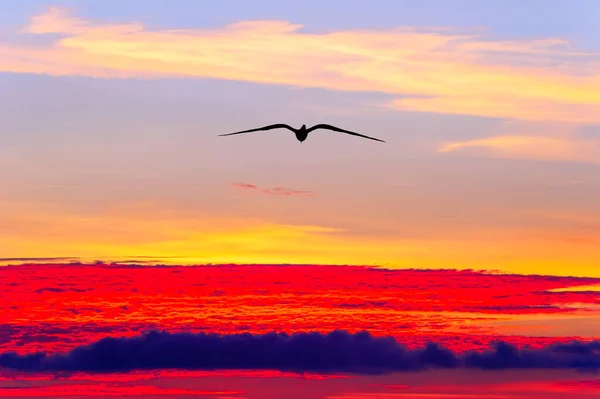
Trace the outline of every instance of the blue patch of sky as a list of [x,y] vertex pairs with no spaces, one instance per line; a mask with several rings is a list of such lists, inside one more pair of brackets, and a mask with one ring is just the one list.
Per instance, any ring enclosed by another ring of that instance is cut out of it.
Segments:
[[329,0],[325,2],[318,0],[287,1],[273,0],[229,0],[209,1],[187,0],[146,0],[140,1],[98,0],[31,0],[24,2],[1,0],[0,24],[24,24],[33,15],[41,13],[51,5],[70,8],[80,16],[114,22],[143,22],[151,28],[176,28],[218,27],[229,23],[245,20],[276,19],[304,25],[307,31],[326,31],[346,29],[390,28],[400,26],[479,28],[484,27],[492,38],[514,39],[519,38],[562,37],[571,40],[579,47],[600,49],[600,28],[596,19],[600,12],[600,2],[596,0],[580,0],[576,2],[564,0],[535,0],[521,1],[491,0],[484,1],[476,0]]

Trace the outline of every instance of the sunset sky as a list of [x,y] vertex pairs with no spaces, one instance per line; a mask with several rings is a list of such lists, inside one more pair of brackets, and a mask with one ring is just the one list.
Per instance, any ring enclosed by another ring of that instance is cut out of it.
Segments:
[[[600,12],[598,2],[531,1],[524,3],[461,1],[368,1],[289,2],[253,1],[251,7],[240,1],[200,2],[132,1],[125,5],[116,1],[32,1],[4,3],[0,23],[0,184],[0,246],[2,257],[179,257],[178,263],[210,262],[368,264],[402,267],[498,269],[511,272],[599,276],[600,234],[600,32],[593,16]],[[388,141],[384,144],[318,130],[301,146],[287,130],[224,138],[216,135],[279,122],[296,125],[327,122]]]
[[[600,264],[600,2],[595,0],[447,0],[203,0],[0,0],[0,291],[9,299],[0,301],[0,397],[71,397],[78,392],[97,396],[182,398],[194,394],[212,399],[344,399],[448,397],[591,399],[600,385],[599,378],[570,369],[600,367]],[[218,135],[275,123],[297,126],[326,123],[387,141],[382,143],[324,130],[316,130],[301,145],[290,131],[274,130],[230,137]],[[411,377],[397,371],[423,371]]]

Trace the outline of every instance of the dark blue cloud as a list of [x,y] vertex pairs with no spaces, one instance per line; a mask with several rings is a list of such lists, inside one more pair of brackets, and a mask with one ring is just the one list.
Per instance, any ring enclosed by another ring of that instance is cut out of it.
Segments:
[[519,348],[504,342],[496,342],[488,351],[457,354],[437,344],[431,343],[422,348],[410,349],[400,344],[390,337],[373,337],[367,332],[352,333],[337,330],[328,334],[314,333],[297,333],[289,335],[284,333],[222,335],[210,333],[175,333],[152,331],[138,336],[125,338],[105,338],[90,345],[79,347],[65,354],[52,354],[40,353],[21,355],[11,352],[0,355],[0,366],[23,371],[66,371],[111,372],[152,369],[178,369],[201,370],[232,369],[268,369],[301,372],[345,372],[367,374],[435,368],[471,368],[494,369],[523,368],[562,368],[595,369],[600,368],[600,341],[571,343],[548,346],[540,349]]
[[489,369],[530,368],[572,368],[597,370],[600,366],[600,341],[594,341],[585,343],[576,341],[563,344],[553,344],[540,349],[535,349],[528,347],[520,348],[498,340],[493,345],[493,349],[481,352],[468,352],[463,357],[463,362],[466,367]]

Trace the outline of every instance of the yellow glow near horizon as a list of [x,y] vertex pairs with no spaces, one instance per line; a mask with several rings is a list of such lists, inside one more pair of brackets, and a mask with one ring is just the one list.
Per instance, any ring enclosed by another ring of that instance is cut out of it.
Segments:
[[[600,277],[597,248],[593,245],[575,243],[536,234],[509,229],[482,232],[480,239],[445,239],[435,238],[407,239],[390,235],[382,237],[344,235],[342,230],[330,227],[285,225],[259,220],[236,220],[224,218],[204,218],[173,214],[157,209],[137,214],[117,213],[81,216],[65,214],[36,212],[21,209],[22,214],[0,214],[0,220],[7,229],[0,233],[0,247],[4,248],[3,257],[73,257],[91,260],[113,258],[117,260],[141,256],[153,258],[167,264],[224,263],[294,263],[372,265],[384,267],[482,269],[515,273],[565,275]],[[17,224],[21,230],[15,234]],[[36,220],[32,225],[26,220]]]

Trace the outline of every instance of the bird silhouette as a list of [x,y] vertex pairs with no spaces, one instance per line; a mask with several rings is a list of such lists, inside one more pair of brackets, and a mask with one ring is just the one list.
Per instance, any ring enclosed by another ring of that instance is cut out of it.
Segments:
[[258,128],[231,133],[218,135],[221,136],[227,136],[247,133],[259,131],[263,131],[281,128],[285,128],[295,133],[297,140],[301,142],[305,141],[309,133],[315,130],[320,129],[325,129],[343,133],[382,142],[386,142],[382,140],[339,128],[331,125],[325,124],[318,124],[312,127],[308,128],[304,124],[300,129],[296,129],[286,124],[274,124]]

